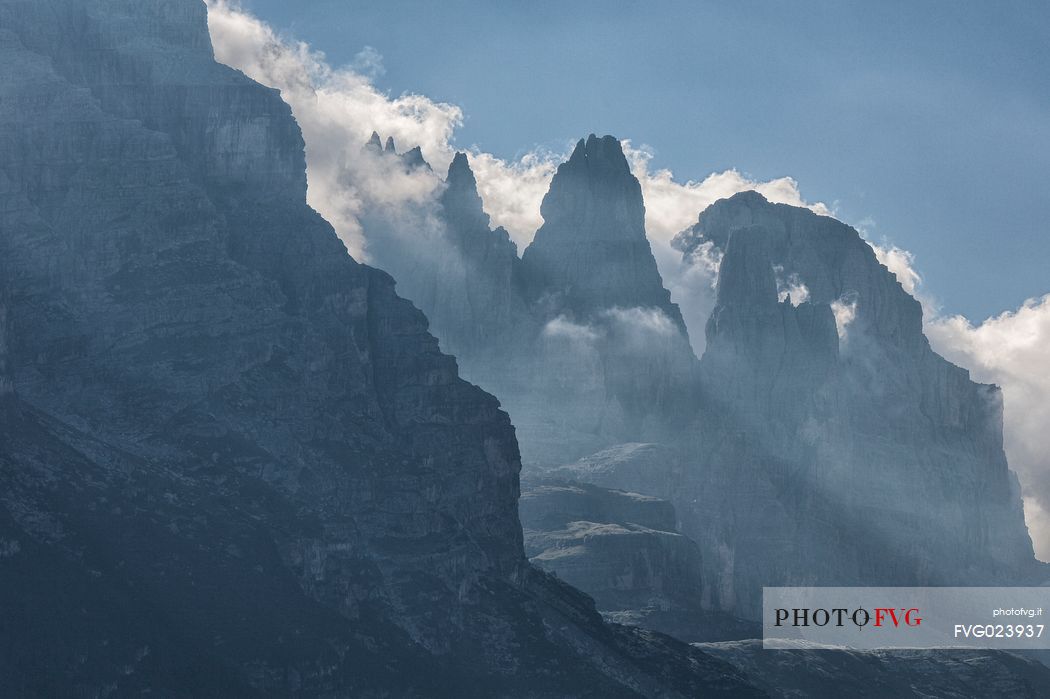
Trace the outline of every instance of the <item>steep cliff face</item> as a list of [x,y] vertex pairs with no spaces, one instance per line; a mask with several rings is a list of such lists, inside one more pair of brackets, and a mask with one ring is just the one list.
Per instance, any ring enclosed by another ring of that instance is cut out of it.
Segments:
[[[306,191],[305,162],[302,137],[278,91],[266,89],[214,62],[209,37],[198,32],[208,12],[202,2],[163,3],[161,8],[134,0],[109,0],[102,2],[7,0],[3,3],[3,27],[17,28],[19,42],[28,50],[48,57],[57,73],[74,85],[89,88],[100,109],[114,117],[139,120],[148,130],[165,133],[195,182],[301,200]],[[38,17],[52,7],[48,24],[33,26],[23,19],[30,15]],[[232,112],[251,118],[230,119]]]
[[495,399],[458,378],[455,359],[441,353],[422,313],[397,296],[390,276],[352,261],[328,224],[305,205],[302,137],[279,95],[212,61],[203,4],[194,0],[0,0],[0,277],[7,287],[7,325],[0,332],[0,353],[22,409],[0,425],[0,583],[21,601],[0,614],[11,635],[0,660],[5,694],[17,696],[153,691],[181,694],[395,694],[535,692],[573,695],[584,689],[612,695],[748,690],[726,666],[680,644],[604,625],[586,598],[527,566],[517,514],[519,456],[513,429]]
[[[756,426],[766,419],[778,426],[798,414],[793,408],[770,416],[767,410],[788,407],[801,395],[826,382],[839,359],[839,340],[834,314],[829,304],[803,303],[796,306],[789,300],[779,301],[776,279],[768,240],[761,229],[736,229],[721,266],[717,292],[717,304],[706,326],[707,343],[702,365],[705,372],[706,399],[724,405],[739,406],[737,418],[754,420]],[[760,415],[744,414],[750,408],[761,411]]]
[[751,616],[758,614],[761,586],[780,584],[967,584],[1024,579],[1035,564],[1015,481],[1002,451],[1000,398],[996,388],[972,383],[967,373],[933,353],[922,333],[921,309],[852,228],[804,209],[771,204],[753,192],[718,202],[702,214],[698,224],[675,240],[684,253],[709,240],[723,252],[717,305],[707,326],[707,349],[701,361],[701,418],[684,447],[697,463],[678,485],[683,525],[703,545],[714,606]]
[[758,619],[763,585],[922,585],[1038,583],[1040,574],[1024,524],[1017,484],[1003,457],[999,389],[970,382],[968,374],[933,353],[922,333],[921,309],[852,228],[804,209],[771,204],[755,193],[745,193],[714,204],[675,243],[686,255],[709,243],[722,254],[716,306],[706,326],[706,350],[692,385],[696,423],[665,444],[623,443],[545,472],[548,477],[565,478],[667,498],[675,504],[681,531],[700,545],[703,561],[703,609]]
[[[678,530],[675,507],[666,499],[592,485],[593,481],[630,479],[642,473],[635,467],[652,464],[652,458],[664,452],[651,445],[624,445],[558,471],[563,477],[524,481],[519,510],[524,531],[526,553],[532,562],[592,596],[603,617],[613,622],[658,631],[690,643],[753,638],[761,635],[761,625],[705,608],[702,555],[697,544]],[[575,472],[591,482],[564,479]],[[652,482],[654,472],[640,480]],[[600,463],[609,468],[588,469]]]
[[489,216],[484,212],[476,181],[465,154],[457,153],[449,167],[440,204],[447,235],[460,263],[461,290],[459,304],[435,304],[434,325],[443,329],[441,339],[456,357],[462,356],[474,375],[486,368],[486,374],[505,370],[504,358],[515,345],[535,332],[522,293],[520,263],[516,247],[503,227],[491,228]]
[[702,588],[700,551],[695,543],[677,532],[674,508],[668,500],[568,481],[546,481],[525,486],[520,503],[520,512],[526,539],[526,552],[532,562],[591,595],[602,613],[633,613],[633,623],[644,625],[645,616],[665,613],[688,613],[700,610]]
[[408,230],[382,216],[364,216],[370,256],[398,280],[398,291],[423,309],[444,351],[457,356],[465,376],[488,389],[507,377],[506,356],[534,339],[537,332],[524,298],[517,247],[503,228],[492,229],[465,154],[457,153],[442,184],[432,172],[417,147],[399,156],[391,138],[385,150],[375,132],[364,149],[380,172],[385,168],[399,168],[396,174],[426,179],[416,185],[435,187],[433,212],[424,203]]

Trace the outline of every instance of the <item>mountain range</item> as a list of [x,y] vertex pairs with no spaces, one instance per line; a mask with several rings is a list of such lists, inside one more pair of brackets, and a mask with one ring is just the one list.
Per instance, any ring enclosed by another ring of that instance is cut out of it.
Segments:
[[[694,356],[681,314],[663,284],[645,234],[642,196],[616,138],[589,136],[559,169],[543,206],[544,225],[520,258],[506,231],[491,228],[466,157],[453,159],[439,206],[448,255],[422,257],[380,241],[374,267],[354,261],[327,221],[308,207],[304,139],[281,95],[214,61],[204,3],[193,0],[0,0],[0,588],[11,603],[0,606],[0,689],[7,696],[775,696],[788,654],[769,658],[744,641],[707,645],[722,628],[748,629],[762,584],[1040,581],[1014,480],[1003,455],[999,394],[932,353],[922,334],[920,310],[852,228],[748,193],[717,203],[676,240],[683,256],[708,243],[722,254],[718,296],[702,358]],[[967,657],[926,652],[889,664],[872,655],[839,656],[797,680],[816,693],[861,667],[886,686],[893,671],[933,683],[973,664]],[[974,686],[988,694],[1036,696],[1050,669],[1015,655],[987,654]],[[428,168],[418,148],[401,155],[375,135],[361,157],[398,158],[398,168]],[[696,613],[695,639],[657,612]],[[625,560],[638,575],[625,587],[616,568]],[[528,465],[520,518],[522,452]]]

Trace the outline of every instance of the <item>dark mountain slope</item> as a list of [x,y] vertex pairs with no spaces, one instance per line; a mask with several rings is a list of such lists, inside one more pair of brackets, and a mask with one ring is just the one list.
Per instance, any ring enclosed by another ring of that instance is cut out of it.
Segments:
[[440,352],[422,314],[395,294],[390,276],[352,261],[328,224],[306,206],[302,138],[279,95],[212,61],[203,4],[194,0],[1,0],[0,21],[0,284],[7,311],[0,455],[0,577],[21,603],[4,609],[0,666],[7,695],[133,693],[148,687],[176,695],[672,695],[751,691],[727,665],[669,639],[602,624],[589,599],[528,566],[517,511],[519,457],[512,426],[495,399],[457,377],[456,361]]

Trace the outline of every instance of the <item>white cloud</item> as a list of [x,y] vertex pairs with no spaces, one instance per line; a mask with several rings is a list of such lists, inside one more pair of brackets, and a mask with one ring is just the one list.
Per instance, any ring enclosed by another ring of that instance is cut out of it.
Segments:
[[[640,181],[646,208],[646,229],[652,244],[669,241],[673,236],[696,222],[700,212],[716,201],[743,191],[757,190],[773,202],[804,206],[824,215],[831,215],[828,207],[821,203],[810,204],[803,199],[794,179],[786,177],[763,182],[748,178],[733,170],[712,174],[701,181],[677,182],[669,169],[652,170],[653,151],[647,147],[635,147],[626,138],[622,143],[626,157],[633,173]],[[563,152],[540,150],[529,152],[516,161],[506,161],[475,149],[470,155],[470,163],[477,177],[482,198],[494,224],[505,226],[521,249],[527,245],[543,222],[539,209],[558,165],[568,159],[573,144],[569,143]]]
[[932,317],[939,312],[939,304],[923,287],[923,278],[916,268],[914,254],[898,246],[884,236],[880,242],[874,242],[874,233],[877,226],[876,221],[869,214],[853,225],[873,250],[878,261],[894,274],[904,290],[921,302],[926,313]]
[[467,157],[478,182],[479,193],[482,198],[486,212],[491,216],[493,226],[504,226],[517,244],[520,252],[530,243],[535,232],[541,225],[540,205],[558,165],[566,159],[567,155],[539,150],[527,153],[518,160],[509,162],[498,158],[491,154],[474,149]]
[[910,294],[916,297],[923,278],[915,269],[914,265],[915,261],[912,253],[889,243],[877,244],[869,241],[869,244],[873,249],[879,262],[897,277],[898,282]]
[[589,325],[576,323],[562,315],[560,315],[546,323],[542,333],[547,338],[568,340],[573,343],[583,345],[590,345],[601,337],[600,333]]
[[350,67],[357,73],[367,76],[372,79],[382,76],[386,72],[382,56],[374,47],[366,46],[356,54]]
[[790,300],[792,306],[796,307],[808,301],[810,293],[807,286],[801,281],[797,273],[790,274],[787,278],[783,278],[783,267],[775,264],[774,269],[778,291],[778,299],[781,303]]
[[[426,208],[440,187],[440,179],[426,171],[407,172],[379,158],[363,156],[362,147],[374,129],[394,138],[403,149],[419,144],[426,158],[440,171],[448,165],[453,154],[449,144],[454,130],[463,122],[460,108],[411,93],[392,98],[376,89],[368,76],[349,68],[335,69],[328,65],[324,55],[304,44],[280,36],[265,23],[226,0],[209,0],[209,24],[217,60],[239,69],[260,83],[280,89],[284,100],[289,103],[305,137],[308,163],[309,203],[331,222],[354,256],[367,259],[366,241],[361,220],[365,212],[405,216],[404,206]],[[380,64],[374,51],[358,54],[358,68],[374,73]]]
[[[717,277],[722,255],[710,245],[702,246],[687,258],[670,246],[670,240],[678,233],[696,223],[700,213],[716,201],[744,191],[756,190],[772,202],[806,207],[822,215],[831,215],[830,209],[822,203],[808,203],[803,198],[796,181],[788,176],[762,182],[745,176],[735,169],[709,175],[701,181],[678,182],[669,169],[652,169],[654,153],[648,146],[634,147],[630,141],[624,141],[624,151],[633,172],[640,182],[646,207],[646,227],[661,274],[674,302],[679,304],[687,327],[694,352],[699,356],[705,349],[705,325],[715,305]],[[796,305],[804,300],[801,286],[791,295]]]
[[846,295],[831,303],[831,307],[836,324],[837,333],[841,342],[846,342],[848,339],[848,329],[850,325],[856,318],[857,300],[856,295]]
[[734,169],[712,174],[700,181],[677,182],[669,169],[652,169],[653,151],[648,146],[634,147],[629,140],[624,140],[624,150],[633,173],[640,180],[646,207],[646,227],[650,238],[656,241],[670,240],[676,234],[696,223],[700,213],[716,201],[743,191],[756,190],[772,202],[807,207],[822,215],[832,215],[827,206],[821,203],[812,204],[805,202],[794,179],[786,177],[765,181],[752,180]]
[[705,349],[705,325],[714,308],[716,300],[718,272],[723,254],[709,241],[702,244],[686,258],[666,240],[651,240],[652,248],[665,286],[670,292],[672,300],[679,305],[694,353],[699,357]]
[[1018,473],[1026,503],[1026,516],[1040,559],[1050,561],[1050,466],[1047,431],[1050,421],[1050,294],[1029,300],[1018,309],[988,319],[977,325],[960,316],[933,318],[926,323],[926,331],[934,348],[948,359],[969,369],[975,380],[1001,385],[1004,396],[1006,450],[1011,467]]
[[621,328],[631,330],[646,335],[653,335],[663,337],[669,337],[676,333],[676,329],[674,324],[663,311],[657,308],[648,308],[638,307],[626,308],[616,307],[604,311],[602,316]]

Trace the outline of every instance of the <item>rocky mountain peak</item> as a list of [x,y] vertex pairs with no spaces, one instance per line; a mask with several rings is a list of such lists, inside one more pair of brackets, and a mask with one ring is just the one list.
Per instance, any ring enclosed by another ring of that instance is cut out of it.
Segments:
[[424,159],[420,146],[415,146],[401,155],[402,161],[407,170],[412,171],[418,169],[422,169],[431,170],[429,163]]
[[370,138],[366,144],[365,147],[370,150],[377,153],[382,152],[382,142],[379,135],[376,131],[373,131]]
[[533,297],[553,299],[552,313],[568,313],[584,319],[614,307],[659,309],[684,335],[685,329],[678,306],[671,303],[669,292],[664,288],[645,230],[645,211],[639,181],[632,175],[619,141],[613,136],[592,136],[579,141],[570,159],[559,166],[541,206],[544,223],[521,259]]
[[569,229],[576,240],[600,242],[613,240],[628,241],[645,240],[644,217],[645,211],[639,182],[631,173],[619,141],[613,136],[596,137],[592,133],[586,140],[580,139],[569,160],[559,166],[541,206],[541,210],[545,223],[537,234],[537,242],[543,243],[546,237],[566,234],[565,229]]
[[805,287],[809,302],[830,304],[849,299],[855,301],[854,327],[865,331],[880,344],[919,358],[930,351],[922,327],[922,308],[918,301],[903,288],[893,273],[878,261],[874,250],[854,228],[833,218],[820,215],[807,208],[770,202],[757,192],[744,192],[716,202],[702,212],[696,224],[676,236],[671,245],[688,255],[707,242],[725,253],[736,231],[746,228],[762,229],[767,240],[770,258],[781,280],[793,279]]
[[585,139],[579,140],[567,164],[567,169],[578,168],[584,168],[593,173],[605,173],[611,177],[630,175],[630,169],[619,140],[610,135],[599,137],[592,133]]
[[469,163],[468,158],[464,152],[456,152],[447,172],[446,182],[449,187],[460,187],[473,189],[476,195],[477,185],[476,179]]
[[387,136],[385,148],[377,131],[373,131],[369,139],[364,146],[364,150],[377,156],[388,157],[393,161],[398,160],[407,173],[420,169],[431,170],[429,163],[424,159],[421,148],[416,146],[402,154],[398,154],[393,136]]
[[[968,373],[932,352],[923,334],[920,305],[877,258],[873,248],[850,226],[805,208],[772,203],[756,192],[744,192],[712,204],[674,243],[686,256],[707,243],[723,252],[716,305],[706,326],[707,347],[699,365],[703,392],[700,444],[723,445],[704,454],[704,478],[680,488],[679,502],[688,533],[708,542],[705,561],[717,560],[716,551],[732,551],[733,566],[708,566],[707,580],[721,580],[728,592],[718,603],[748,617],[757,615],[762,584],[795,584],[828,560],[842,561],[831,574],[837,581],[933,584],[1021,579],[1032,573],[1034,561],[1014,483],[1002,450],[1000,409],[992,388],[971,383]],[[747,483],[747,506],[757,513],[742,528],[723,527],[741,502],[704,501],[702,492],[730,492]],[[881,543],[872,543],[871,532],[904,554],[893,572],[866,569],[856,552],[861,541],[873,560]],[[793,531],[790,547],[774,550],[766,545],[770,531]],[[732,434],[756,435],[735,443]],[[838,550],[849,539],[849,553]]]
[[474,229],[487,228],[490,222],[489,216],[484,212],[482,200],[478,192],[476,179],[465,154],[458,151],[449,167],[446,179],[446,188],[442,195],[441,201],[448,224],[453,227]]

